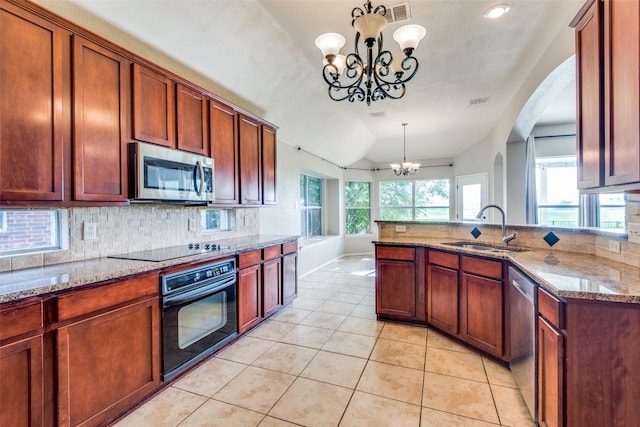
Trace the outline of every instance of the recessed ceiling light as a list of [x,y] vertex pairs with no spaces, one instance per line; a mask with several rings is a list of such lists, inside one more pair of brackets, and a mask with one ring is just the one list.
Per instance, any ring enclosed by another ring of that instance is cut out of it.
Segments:
[[484,17],[488,19],[496,19],[506,14],[510,11],[510,5],[506,3],[498,3],[494,4],[487,9],[484,14]]

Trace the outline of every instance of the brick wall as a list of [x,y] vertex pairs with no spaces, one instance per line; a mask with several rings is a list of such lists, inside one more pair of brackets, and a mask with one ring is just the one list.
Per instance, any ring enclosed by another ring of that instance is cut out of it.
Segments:
[[49,211],[25,210],[19,210],[15,211],[10,211],[0,212],[0,217],[4,215],[4,218],[0,218],[0,250],[21,250],[45,247],[49,247],[56,243],[55,228],[55,214]]

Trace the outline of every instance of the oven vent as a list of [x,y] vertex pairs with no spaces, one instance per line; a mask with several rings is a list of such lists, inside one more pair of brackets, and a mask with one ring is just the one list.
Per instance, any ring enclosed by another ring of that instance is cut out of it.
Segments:
[[411,17],[409,2],[405,2],[393,6],[387,7],[387,12],[385,16],[388,22],[388,23],[392,23],[402,21],[409,20]]
[[490,99],[490,97],[484,97],[480,98],[470,99],[469,104],[470,106],[474,106],[488,103]]

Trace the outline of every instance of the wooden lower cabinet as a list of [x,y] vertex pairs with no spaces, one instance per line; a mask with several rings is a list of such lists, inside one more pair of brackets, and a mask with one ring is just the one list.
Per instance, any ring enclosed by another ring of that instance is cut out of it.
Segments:
[[459,331],[459,286],[458,271],[453,269],[435,265],[427,265],[427,322],[440,329],[453,335],[457,335]]
[[238,324],[239,334],[258,324],[262,320],[261,299],[261,266],[257,264],[238,270]]
[[264,261],[262,268],[262,310],[264,318],[268,317],[282,307],[282,277],[281,268],[282,262],[280,258]]
[[160,385],[160,312],[159,299],[155,297],[116,309],[61,327],[57,331],[58,395],[59,403],[58,422],[59,426],[98,425],[110,421],[154,391]]
[[504,339],[503,284],[501,280],[495,280],[464,273],[461,274],[460,327],[460,335],[463,340],[479,349],[501,357],[504,349],[503,345]]
[[297,294],[297,252],[282,256],[282,304],[284,305],[288,304],[296,298]]
[[416,311],[417,307],[416,298],[416,267],[414,261],[380,260],[376,261],[376,314],[409,320],[416,318]]
[[563,335],[542,317],[538,316],[538,323],[538,422],[541,427],[561,427],[563,424],[563,375],[564,367],[563,363],[564,351]]

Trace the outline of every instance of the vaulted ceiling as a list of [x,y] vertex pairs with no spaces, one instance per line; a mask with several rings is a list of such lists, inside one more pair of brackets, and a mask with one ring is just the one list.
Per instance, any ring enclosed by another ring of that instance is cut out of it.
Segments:
[[[482,17],[492,0],[413,0],[409,2],[411,20],[389,24],[384,32],[385,49],[400,52],[391,35],[395,29],[410,22],[426,26],[427,34],[414,53],[420,64],[418,74],[407,86],[407,92],[403,99],[378,101],[369,106],[363,103],[337,102],[330,100],[321,74],[322,55],[313,42],[320,33],[339,32],[347,39],[343,54],[353,50],[355,32],[351,26],[351,9],[363,6],[364,0],[73,0],[62,2],[35,0],[39,4],[125,47],[145,46],[181,64],[220,88],[222,96],[232,93],[235,102],[279,126],[278,138],[287,144],[298,146],[341,165],[347,165],[364,158],[380,163],[399,160],[402,153],[402,123],[407,122],[407,156],[416,159],[453,157],[489,134],[529,72],[560,31],[573,31],[567,26],[584,0],[507,0],[511,5],[511,12],[493,22]],[[569,88],[551,104],[544,117],[547,122],[571,120],[576,96]],[[470,100],[488,97],[487,103],[471,105]],[[382,3],[389,8],[401,1]],[[133,51],[145,57],[145,51]]]

